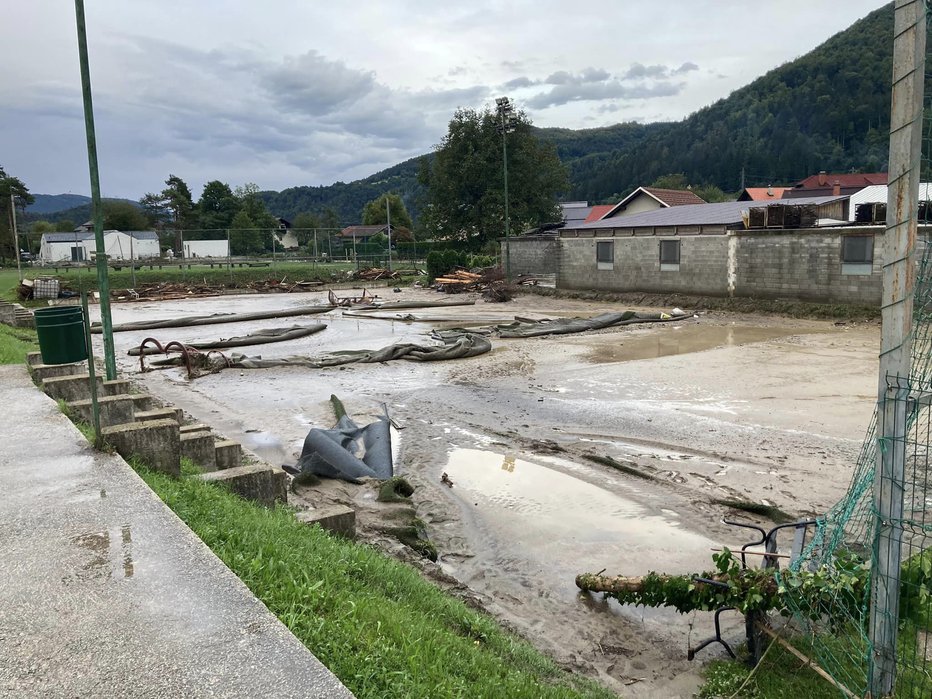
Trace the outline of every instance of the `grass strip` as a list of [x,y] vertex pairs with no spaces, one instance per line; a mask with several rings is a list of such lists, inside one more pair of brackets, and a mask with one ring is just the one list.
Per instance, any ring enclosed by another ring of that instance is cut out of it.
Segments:
[[0,364],[25,364],[27,352],[39,350],[36,331],[30,328],[15,328],[0,323]]
[[138,469],[144,480],[285,625],[360,699],[399,697],[612,697],[612,693],[584,678],[565,673],[525,641],[503,630],[490,616],[472,610],[423,579],[415,570],[389,558],[370,548],[342,540],[297,522],[288,508],[266,509],[242,500],[218,486],[187,477],[178,480],[144,469]]

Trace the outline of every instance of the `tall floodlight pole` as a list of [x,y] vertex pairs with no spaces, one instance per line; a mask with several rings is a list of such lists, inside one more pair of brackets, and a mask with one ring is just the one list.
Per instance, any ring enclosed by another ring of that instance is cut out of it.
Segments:
[[75,0],[77,33],[86,131],[86,135],[96,248],[96,259],[105,365],[107,380],[116,380],[116,368],[113,339],[109,292],[108,266],[103,233],[103,215],[101,203],[95,130],[87,48],[85,15],[83,0]]
[[11,191],[10,198],[10,205],[11,227],[14,245],[14,252],[17,262],[18,275],[20,283],[22,283],[23,279],[20,250],[17,227],[17,221],[15,207],[15,197]]
[[386,212],[387,218],[388,240],[388,270],[390,274],[392,270],[391,253],[391,226],[390,215],[389,198],[386,194]]
[[873,496],[873,507],[876,519],[869,631],[872,652],[869,671],[870,696],[877,698],[892,696],[896,675],[905,474],[907,402],[912,340],[913,290],[915,275],[913,255],[917,233],[918,196],[920,173],[926,33],[926,13],[924,0],[896,0],[889,157],[887,218],[883,252],[882,328],[878,396],[879,438]]
[[514,109],[508,97],[496,98],[497,112],[499,120],[497,127],[502,136],[503,158],[504,209],[505,231],[506,278],[511,281],[510,243],[509,239],[510,233],[510,224],[509,205],[508,184],[507,133],[514,132]]

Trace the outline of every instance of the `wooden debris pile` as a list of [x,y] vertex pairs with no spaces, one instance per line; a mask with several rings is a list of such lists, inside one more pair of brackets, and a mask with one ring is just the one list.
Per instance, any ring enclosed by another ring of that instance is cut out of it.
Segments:
[[205,297],[219,295],[219,288],[203,283],[160,282],[142,284],[133,289],[125,289],[114,293],[117,300],[175,300],[187,298],[192,296]]
[[484,299],[489,302],[504,302],[512,299],[514,292],[514,287],[505,280],[502,270],[498,266],[476,271],[471,271],[463,269],[457,269],[434,279],[434,288],[447,293],[460,293],[466,291],[481,293]]
[[324,282],[318,281],[302,281],[288,282],[287,277],[283,277],[280,281],[273,278],[249,282],[246,287],[262,293],[287,293],[311,291],[316,287],[322,286]]

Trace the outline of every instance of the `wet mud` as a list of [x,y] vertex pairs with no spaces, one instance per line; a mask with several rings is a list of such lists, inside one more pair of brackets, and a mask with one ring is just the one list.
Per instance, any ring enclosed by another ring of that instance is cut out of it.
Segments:
[[[395,423],[396,470],[416,488],[409,503],[380,503],[376,487],[329,482],[297,489],[291,501],[301,508],[338,502],[356,507],[360,536],[417,565],[431,577],[504,621],[568,668],[596,677],[621,695],[636,697],[690,697],[699,685],[701,662],[721,653],[713,646],[688,663],[685,650],[711,634],[711,615],[625,607],[576,590],[572,579],[580,572],[637,575],[654,570],[676,573],[709,570],[713,546],[742,544],[747,535],[721,524],[722,515],[755,519],[715,504],[716,500],[742,500],[773,505],[799,517],[823,511],[844,493],[873,407],[878,326],[707,313],[680,323],[618,328],[572,336],[495,341],[490,355],[434,365],[402,362],[312,370],[288,367],[248,372],[225,372],[188,381],[180,369],[138,374],[138,361],[119,356],[120,368],[146,390],[181,407],[270,463],[294,462],[308,428],[333,425],[329,394],[337,394],[360,424],[376,417],[386,405]],[[291,343],[255,348],[255,354],[277,355],[375,347],[401,341],[421,341],[442,321],[400,321],[343,317],[340,311],[313,318],[331,325],[325,332]],[[485,318],[584,316],[624,309],[614,304],[520,295],[513,303],[444,309],[445,323],[476,323]],[[220,311],[247,311],[318,302],[313,293],[296,297],[236,297],[143,305],[153,317]],[[440,555],[436,564],[425,561],[390,536],[389,528],[416,519],[422,523]],[[264,320],[244,327],[192,328],[176,339],[214,339],[277,323]],[[445,300],[433,292],[408,290],[388,300]],[[743,623],[736,616],[725,624],[729,639],[740,643]],[[116,306],[113,320],[140,319],[133,307]],[[118,356],[142,336],[116,335]],[[592,457],[606,457],[649,478],[596,462]]]

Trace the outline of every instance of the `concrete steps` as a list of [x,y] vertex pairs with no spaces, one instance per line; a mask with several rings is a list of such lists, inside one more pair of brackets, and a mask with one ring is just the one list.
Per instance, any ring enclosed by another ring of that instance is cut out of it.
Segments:
[[[215,436],[208,426],[200,423],[184,424],[184,413],[180,408],[156,405],[154,398],[147,394],[130,393],[131,383],[123,379],[108,381],[97,375],[98,403],[102,437],[124,458],[137,457],[150,467],[176,477],[180,476],[181,458],[188,458],[206,472],[229,471],[232,475],[216,478],[222,482],[232,482],[234,492],[267,505],[287,501],[287,477],[284,472],[267,465],[242,465],[242,447],[238,442]],[[93,422],[90,378],[85,362],[57,365],[43,365],[40,352],[32,352],[27,357],[27,364],[33,376],[52,399],[65,401],[72,418],[89,424]]]

